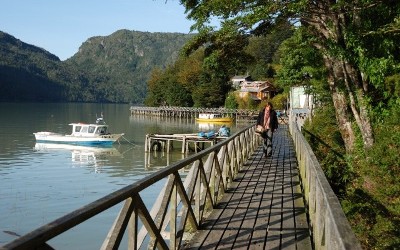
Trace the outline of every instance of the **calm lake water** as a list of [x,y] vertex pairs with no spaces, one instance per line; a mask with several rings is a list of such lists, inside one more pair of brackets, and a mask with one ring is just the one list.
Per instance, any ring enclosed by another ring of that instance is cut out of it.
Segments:
[[[36,228],[136,181],[166,166],[183,158],[180,148],[168,155],[162,152],[156,152],[146,155],[144,151],[145,134],[156,133],[164,134],[173,133],[194,133],[211,129],[213,127],[201,127],[192,119],[167,119],[139,116],[131,116],[128,104],[47,104],[38,103],[10,104],[0,103],[0,243],[2,245],[16,238],[15,234],[23,235]],[[94,122],[102,111],[110,133],[126,133],[120,144],[116,143],[112,148],[68,147],[57,145],[36,144],[33,132],[48,131],[63,133],[70,133],[71,128],[68,124],[72,122]],[[51,245],[57,249],[99,249],[120,207],[114,207],[108,212],[89,221],[50,241]],[[157,195],[161,187],[156,186],[142,194],[144,200],[151,199]],[[241,128],[233,124],[230,131],[234,132]]]

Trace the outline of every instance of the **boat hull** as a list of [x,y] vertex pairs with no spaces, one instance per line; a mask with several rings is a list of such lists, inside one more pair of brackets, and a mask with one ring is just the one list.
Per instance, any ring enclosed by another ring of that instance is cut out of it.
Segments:
[[50,132],[38,132],[34,134],[37,142],[46,143],[55,143],[68,144],[88,146],[97,145],[111,145],[124,135],[122,134],[115,134],[101,135],[93,137],[85,136],[78,136],[66,135]]
[[229,117],[224,117],[222,118],[196,118],[196,121],[199,122],[216,123],[229,123],[233,122],[233,119]]

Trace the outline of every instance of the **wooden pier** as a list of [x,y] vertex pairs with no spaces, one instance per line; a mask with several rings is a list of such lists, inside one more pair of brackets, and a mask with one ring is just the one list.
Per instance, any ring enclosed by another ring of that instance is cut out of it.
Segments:
[[296,157],[293,145],[287,130],[280,128],[273,138],[273,156],[265,159],[261,145],[245,164],[218,204],[189,242],[182,248],[187,249],[299,249],[304,250],[312,248],[309,226],[307,220]]
[[154,107],[132,106],[130,110],[131,115],[142,115],[162,117],[185,118],[196,118],[201,113],[211,113],[220,114],[223,116],[232,117],[236,122],[247,121],[254,121],[258,115],[258,111],[253,110],[241,109],[212,108],[205,108],[183,107],[174,107],[166,106]]
[[[187,157],[135,182],[40,227],[0,247],[0,249],[53,249],[50,240],[89,220],[106,212],[115,214],[115,222],[102,225],[110,228],[100,248],[105,249],[118,249],[124,240],[129,249],[312,249],[362,249],[350,226],[339,203],[310,147],[292,119],[289,119],[289,126],[281,124],[274,136],[272,157],[265,158],[262,152],[261,138],[255,134],[255,125],[245,128],[213,146]],[[144,189],[158,187],[154,185],[160,185],[159,195],[146,205],[142,198]],[[121,206],[119,212],[113,208],[117,205]],[[97,248],[97,240],[91,247]],[[100,230],[103,237],[104,232]]]
[[[158,134],[147,134],[145,138],[145,152],[158,151],[163,151],[169,153],[174,147],[174,142],[179,142],[181,146],[181,154],[187,154],[191,150],[196,153],[199,151],[204,149],[206,144],[209,144],[209,146],[212,146],[218,142],[227,138],[227,137],[218,136],[217,134],[209,138],[201,136],[197,134],[172,134],[168,135]],[[192,144],[193,148],[190,147]]]

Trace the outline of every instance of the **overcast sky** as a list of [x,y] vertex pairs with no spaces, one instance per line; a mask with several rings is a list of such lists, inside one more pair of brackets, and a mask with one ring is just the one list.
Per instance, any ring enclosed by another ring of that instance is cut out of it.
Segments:
[[0,12],[0,30],[9,34],[22,41],[42,48],[64,60],[74,55],[82,44],[89,38],[95,36],[107,36],[120,29],[154,32],[171,32],[188,33],[193,22],[186,19],[183,6],[179,5],[179,0],[73,0],[2,0]]

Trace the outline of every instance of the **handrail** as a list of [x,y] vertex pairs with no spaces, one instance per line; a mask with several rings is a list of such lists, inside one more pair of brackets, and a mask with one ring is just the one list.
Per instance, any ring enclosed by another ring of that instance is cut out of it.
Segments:
[[308,213],[310,221],[310,227],[312,231],[314,249],[362,249],[360,244],[355,236],[347,219],[342,209],[339,201],[332,189],[316,157],[307,141],[299,130],[293,118],[289,116],[289,129],[293,139],[297,157],[302,186],[308,208]]
[[[129,249],[138,249],[147,243],[147,248],[172,249],[180,248],[185,237],[201,225],[209,209],[213,208],[222,196],[230,183],[235,177],[239,169],[260,143],[260,137],[255,134],[255,126],[251,125],[215,145],[187,158],[181,160],[161,170],[55,220],[3,246],[0,249],[33,249],[37,248],[52,249],[46,242],[53,238],[118,204],[124,203],[101,247],[103,249],[117,249],[121,242],[124,234],[128,229],[128,243]],[[314,249],[361,249],[359,242],[356,238],[341,208],[339,201],[330,186],[315,156],[310,147],[292,119],[289,119],[289,128],[294,141],[302,185],[308,210],[313,239]],[[151,210],[147,209],[141,197],[139,192],[164,179],[165,184]],[[181,176],[180,171],[188,166],[192,166],[186,176]],[[143,226],[139,229],[140,221]]]
[[[55,237],[118,204],[125,202],[102,245],[102,249],[116,249],[120,244],[126,229],[128,229],[128,243],[129,249],[140,249],[145,242],[152,247],[156,246],[160,249],[177,249],[181,246],[182,240],[187,233],[198,228],[204,219],[208,210],[215,206],[227,188],[229,183],[234,179],[239,169],[259,144],[260,140],[254,131],[254,125],[251,125],[219,143],[196,154],[181,160],[142,179],[55,220],[3,246],[0,249],[33,249],[45,246],[49,247],[46,242]],[[141,191],[160,181],[166,179],[165,185],[151,211],[147,209],[139,193]],[[180,170],[192,165],[186,177],[180,176]],[[143,241],[147,235],[151,238],[147,241]],[[143,226],[138,230],[140,221]]]

